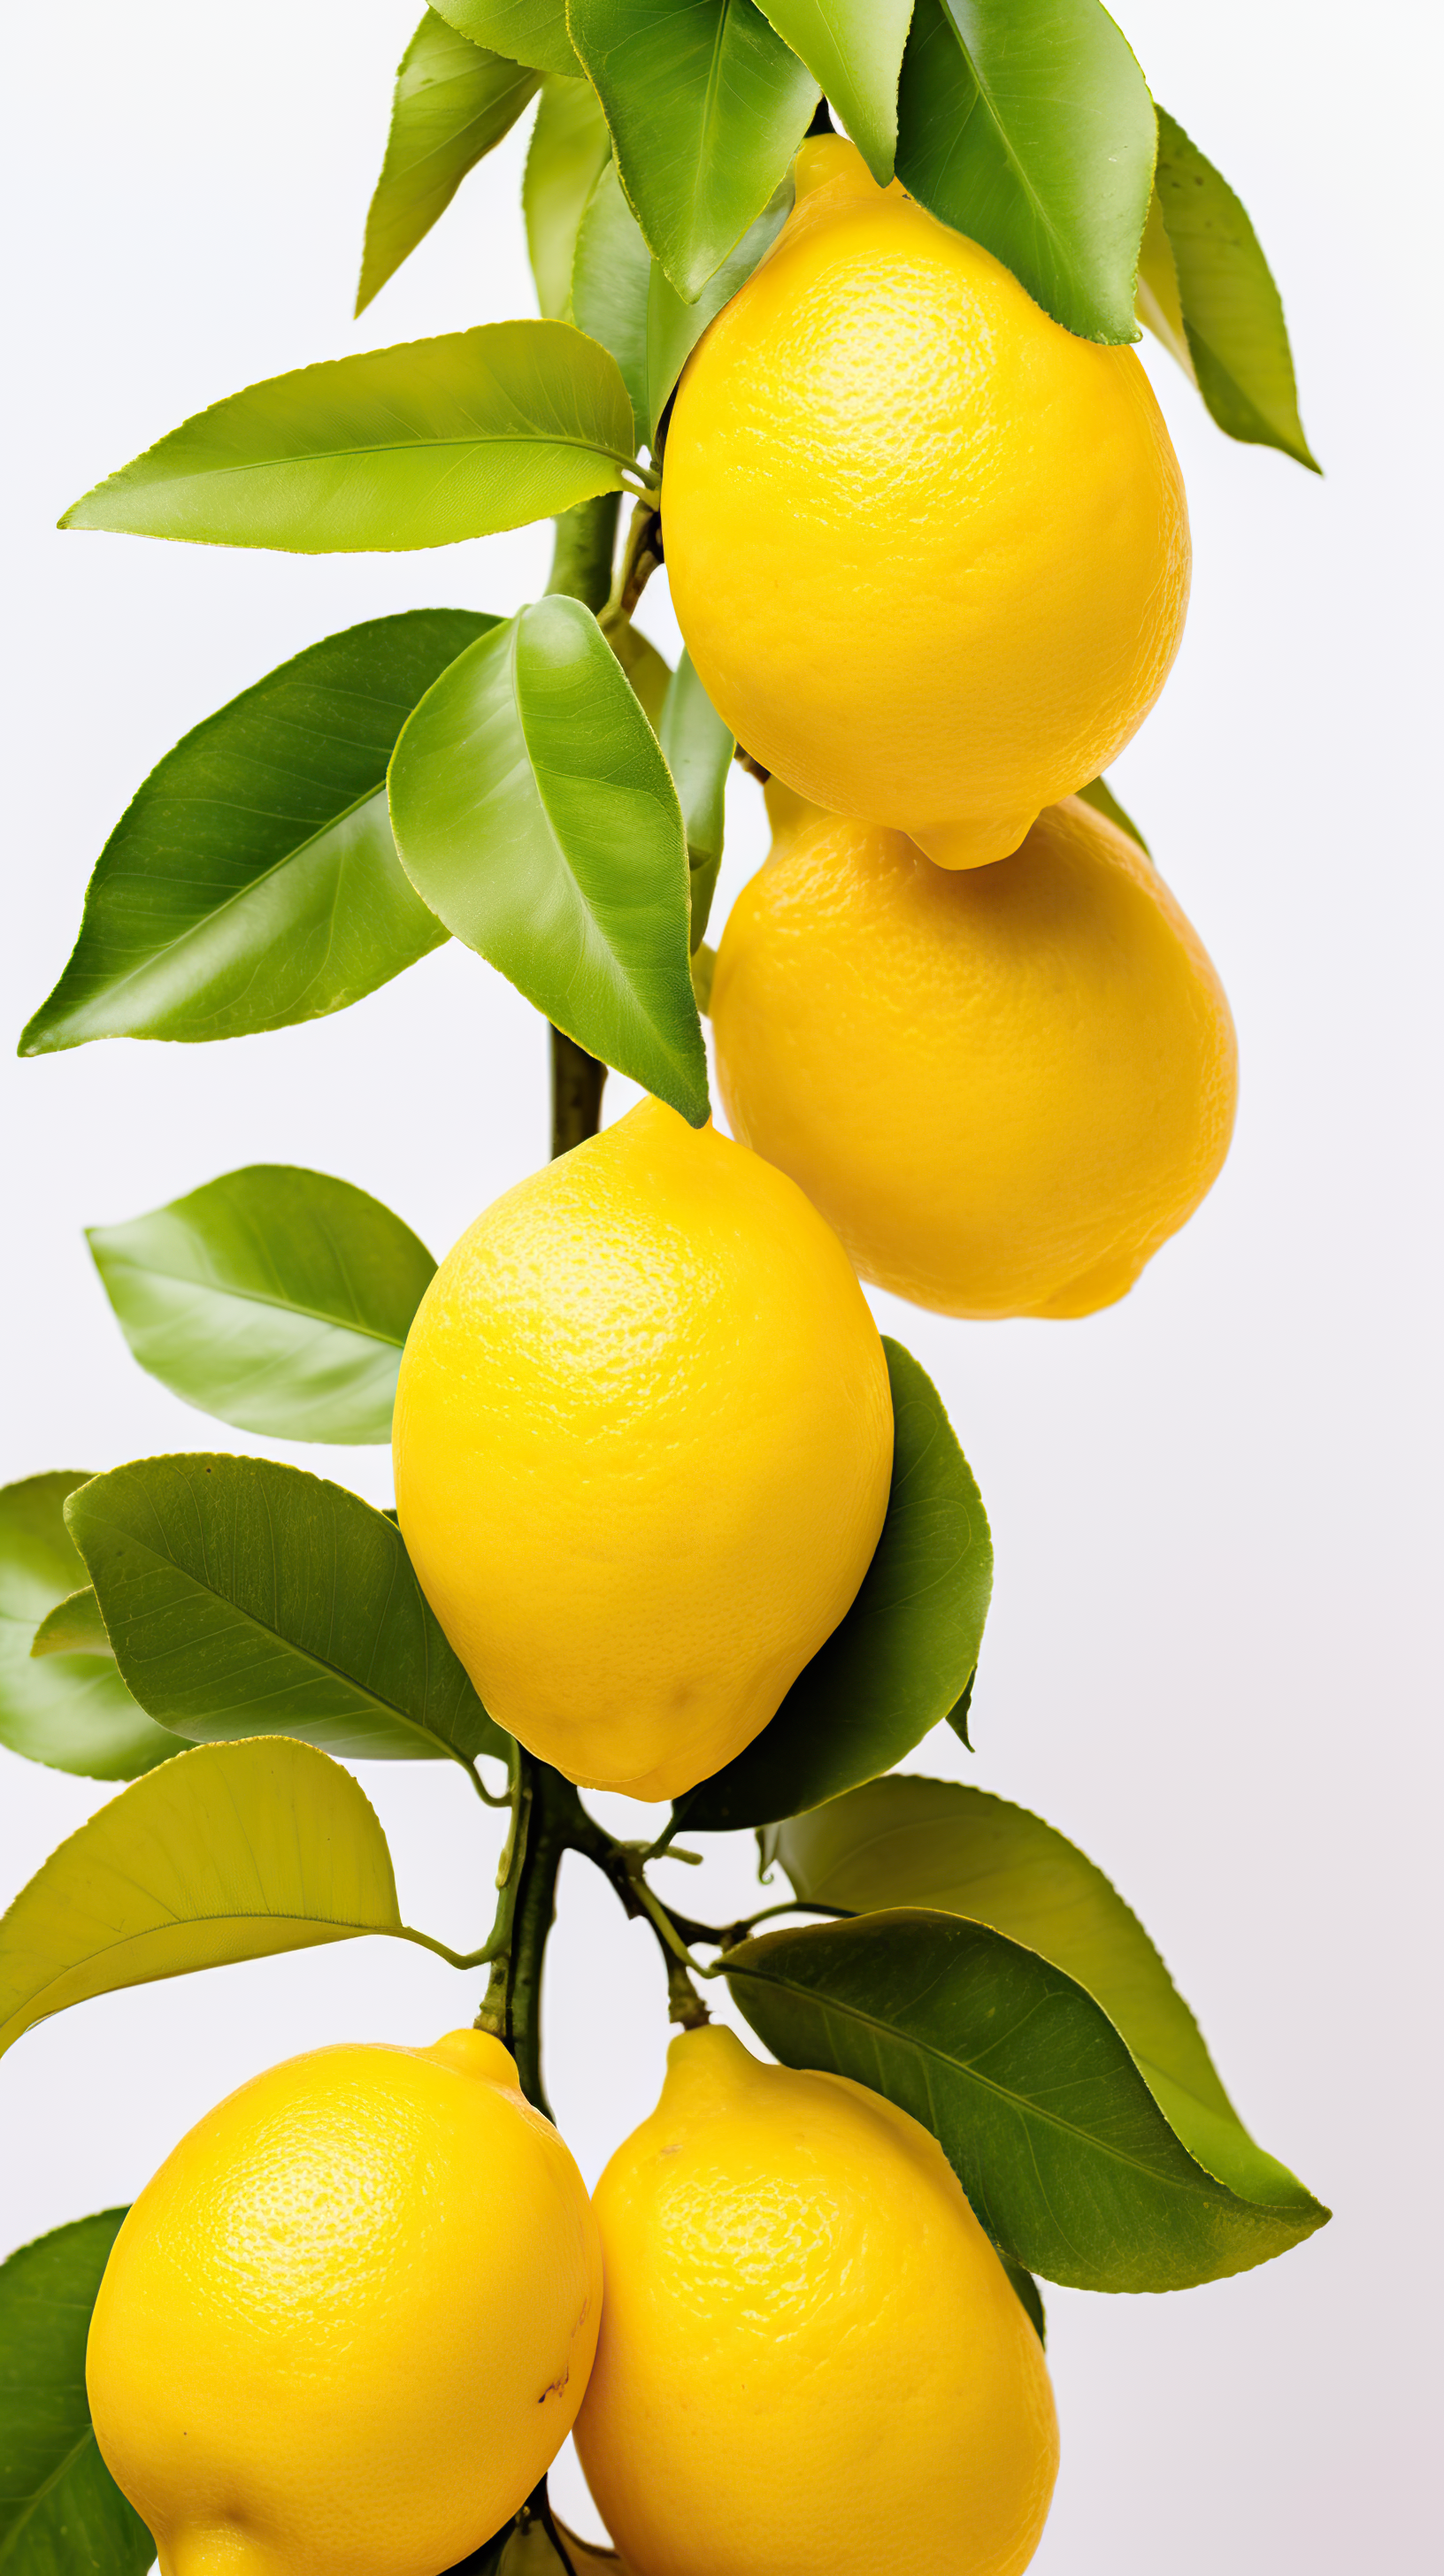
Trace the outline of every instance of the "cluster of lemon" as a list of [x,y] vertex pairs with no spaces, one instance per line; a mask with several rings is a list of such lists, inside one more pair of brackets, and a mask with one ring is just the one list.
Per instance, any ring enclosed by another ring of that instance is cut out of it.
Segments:
[[[774,252],[705,336],[684,375],[665,452],[663,522],[677,616],[708,694],[770,779],[774,851],[726,926],[712,996],[720,1079],[738,1144],[648,1103],[490,1208],[441,1266],[407,1344],[395,1416],[397,1508],[419,1579],[490,1710],[568,1778],[663,1799],[708,1776],[754,1738],[853,1600],[887,1508],[893,1430],[885,1358],[857,1273],[950,1314],[1079,1316],[1120,1297],[1210,1186],[1227,1148],[1236,1080],[1230,1015],[1207,956],[1138,845],[1078,797],[1147,714],[1177,650],[1188,588],[1188,530],[1177,462],[1137,358],[1070,338],[989,255],[870,179],[851,146],[824,138],[799,156],[797,207]],[[634,2576],[1019,2576],[1037,2547],[1057,2465],[1056,2423],[1039,2341],[936,2143],[900,2110],[842,2079],[770,2069],[710,2027],[677,2039],[660,2107],[612,2161],[594,2202],[497,2041],[470,2031],[425,2050],[334,2049],[274,2070],[203,2121],[143,2195],[119,2236],[92,2326],[89,2383],[102,2452],[157,2536],[163,2576],[437,2576],[514,2515],[573,2425],[593,2492]]]

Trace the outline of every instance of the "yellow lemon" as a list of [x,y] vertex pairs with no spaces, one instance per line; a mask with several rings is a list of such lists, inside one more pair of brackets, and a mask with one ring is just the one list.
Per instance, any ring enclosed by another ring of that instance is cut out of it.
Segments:
[[424,1591],[489,1710],[530,1749],[573,1779],[654,1800],[675,1796],[718,1769],[757,1734],[852,1602],[882,1529],[891,1471],[892,1414],[881,1340],[838,1240],[788,1179],[732,1142],[650,1101],[500,1198],[453,1248],[422,1301],[403,1355],[393,1429],[399,1521]]
[[1041,808],[1093,779],[1133,734],[1159,693],[1181,639],[1191,561],[1179,465],[1144,371],[1132,350],[1073,338],[982,248],[941,224],[894,185],[879,191],[852,145],[822,137],[798,154],[798,203],[770,256],[711,325],[685,369],[664,451],[662,512],[672,599],[693,661],[712,701],[756,761],[821,807],[902,828],[942,865],[971,868],[1014,850]]
[[1044,811],[1015,855],[976,873],[942,872],[903,834],[827,817],[788,827],[733,909],[718,951],[711,1001],[720,1088],[735,1134],[795,1178],[836,1230],[862,1275],[924,1306],[966,1317],[1081,1316],[1117,1300],[1204,1197],[1227,1155],[1236,1101],[1236,1043],[1226,997],[1203,946],[1154,868],[1128,835],[1076,798]]
[[714,2025],[674,2041],[659,2106],[611,2160],[595,2192],[608,2291],[596,2363],[576,2429],[576,2444],[595,2500],[633,2576],[978,2576],[1019,2576],[1037,2549],[1057,2472],[1057,2429],[1046,2365],[1035,2333],[935,2140],[904,2112],[847,2079],[763,2066],[729,2032]]
[[556,2130],[522,2098],[511,2058],[498,2041],[466,2029],[425,2050],[351,2044],[312,2052],[267,2071],[219,2105],[180,2144],[133,2205],[113,2246],[90,2327],[86,2382],[101,2455],[157,2541],[161,2576],[435,2576],[470,2554],[518,2509],[569,2433],[592,2365],[603,2289],[597,2231],[581,2178]]

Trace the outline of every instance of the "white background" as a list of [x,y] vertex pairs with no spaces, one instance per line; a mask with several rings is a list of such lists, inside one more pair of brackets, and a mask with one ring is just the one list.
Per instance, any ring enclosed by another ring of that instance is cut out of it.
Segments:
[[[1424,1901],[1438,1836],[1425,1691],[1435,1681],[1436,1453],[1427,1414],[1439,1257],[1425,1101],[1437,976],[1436,563],[1426,561],[1439,388],[1422,380],[1437,264],[1427,12],[1388,0],[1361,19],[1332,0],[1222,0],[1205,12],[1130,0],[1126,24],[1154,87],[1244,195],[1284,289],[1321,484],[1279,456],[1224,441],[1165,356],[1145,348],[1189,481],[1197,559],[1189,633],[1163,702],[1114,777],[1222,969],[1241,1029],[1243,1104],[1231,1161],[1207,1205],[1123,1305],[1085,1324],[963,1326],[876,1301],[942,1387],[992,1513],[999,1572],[968,1756],[944,1732],[913,1759],[1036,1805],[1110,1871],[1158,1938],[1249,2122],[1339,2213],[1322,2238],[1250,2277],[1157,2301],[1049,2295],[1065,2460],[1043,2576],[1409,2576],[1438,2561],[1432,2482],[1438,2009]],[[414,556],[307,560],[52,532],[63,506],[184,416],[233,388],[310,360],[533,309],[515,206],[523,138],[503,146],[360,326],[346,318],[409,0],[253,0],[245,12],[84,1],[15,23],[12,391],[4,1031],[16,1032],[65,962],[91,862],[140,777],[188,726],[306,643],[368,615],[441,602],[510,610],[544,581],[545,530]],[[112,1044],[5,1068],[4,1477],[240,1440],[178,1404],[132,1365],[89,1265],[80,1227],[138,1213],[240,1163],[275,1158],[342,1174],[394,1204],[437,1251],[546,1150],[541,1024],[490,970],[453,945],[340,1019],[223,1047]],[[264,2063],[339,2035],[420,2040],[472,2015],[478,1979],[377,1940],[96,2001],[29,2034],[0,2068],[0,2248],[133,2192],[204,2107]],[[655,2096],[665,2035],[656,1956],[574,1862],[554,1954],[548,2057],[558,2114],[589,2178]],[[483,1936],[494,1853],[475,1803],[445,1768],[370,1767],[410,1916],[462,1947]],[[0,1756],[0,1897],[110,1793]],[[669,1881],[695,1912],[741,1910],[748,1870],[744,1848]],[[390,1499],[386,1456],[253,1443]],[[724,900],[761,857],[760,800],[737,775]],[[674,634],[660,583],[643,617],[664,646]]]

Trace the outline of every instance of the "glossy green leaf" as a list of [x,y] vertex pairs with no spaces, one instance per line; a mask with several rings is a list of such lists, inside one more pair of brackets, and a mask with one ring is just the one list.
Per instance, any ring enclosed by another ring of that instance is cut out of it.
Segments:
[[778,1858],[799,1895],[859,1913],[916,1905],[984,1922],[1064,1970],[1100,2004],[1122,2036],[1173,2130],[1207,2171],[1249,2200],[1285,2200],[1296,2186],[1292,2175],[1252,2141],[1229,2100],[1192,2014],[1141,1924],[1101,1871],[1061,1834],[1025,1809],[968,1786],[913,1777],[874,1781],[830,1805],[781,1824],[766,1837],[767,1856]]
[[849,1613],[794,1684],[769,1726],[730,1765],[675,1802],[674,1817],[689,1830],[723,1830],[793,1815],[889,1769],[954,1708],[977,1661],[992,1585],[992,1545],[980,1496],[935,1388],[910,1353],[884,1336],[896,1426],[888,1513],[873,1559]]
[[90,2316],[109,2253],[126,2212],[118,2207],[64,2226],[16,2251],[0,2269],[0,2567],[7,2576],[145,2576],[156,2558],[154,2540],[109,2475],[93,2437],[86,2390],[85,2363]]
[[380,177],[369,209],[355,310],[358,316],[450,205],[464,176],[503,139],[536,93],[541,77],[535,70],[471,43],[428,7],[398,67],[390,130]]
[[653,259],[624,195],[614,162],[609,160],[596,181],[578,232],[571,284],[572,318],[578,327],[609,349],[619,366],[632,401],[638,446],[650,441],[646,320]]
[[653,252],[680,296],[693,301],[752,224],[782,180],[812,117],[818,96],[817,82],[749,0],[570,0],[572,39],[605,107],[624,188]]
[[690,352],[716,315],[748,279],[774,243],[793,208],[795,193],[790,170],[756,219],[693,302],[685,301],[670,283],[658,261],[652,263],[647,315],[648,435],[654,447],[661,421]]
[[1111,344],[1135,340],[1134,285],[1153,177],[1155,136],[1153,107],[1137,60],[1100,0],[1038,0],[1022,11],[1015,0],[917,0],[900,83],[897,169],[905,187],[941,220],[978,241],[1009,268],[1043,309],[1074,334]]
[[162,1723],[194,1742],[225,1742],[273,1733],[296,1737],[348,1759],[505,1756],[507,1740],[488,1717],[420,1591],[396,1523],[349,1491],[290,1466],[244,1457],[184,1454],[134,1462],[95,1479],[70,1498],[66,1519],[96,1591],[121,1673],[141,1704]]
[[34,1657],[31,1651],[39,1631],[56,1611],[86,1589],[86,1568],[65,1527],[65,1498],[88,1480],[88,1471],[55,1471],[0,1488],[0,1743],[23,1757],[79,1776],[111,1781],[133,1779],[180,1752],[182,1743],[140,1709],[120,1676],[107,1640],[104,1651],[72,1645]]
[[626,675],[654,733],[659,732],[664,708],[673,676],[671,668],[653,643],[629,622],[618,627],[606,629],[607,640]]
[[206,1968],[375,1933],[409,1937],[400,1919],[389,1851],[373,1809],[350,1773],[302,1742],[268,1739],[192,1749],[121,1793],[51,1855],[0,1920],[0,2052],[47,2016],[97,1995]]
[[762,0],[764,11],[775,30],[811,70],[879,184],[885,187],[893,176],[897,139],[897,102],[900,68],[913,10],[913,0]]
[[611,142],[599,100],[589,82],[579,78],[549,77],[544,81],[524,174],[523,205],[529,256],[542,315],[569,320],[574,257],[580,224],[598,176],[611,156]]
[[408,550],[480,537],[565,511],[588,497],[623,488],[623,470],[635,453],[630,401],[611,355],[563,323],[543,320],[501,322],[310,366],[252,386],[193,417],[71,507],[61,526],[305,553]]
[[445,0],[440,15],[477,46],[490,48],[547,73],[578,75],[580,68],[568,36],[565,0]]
[[401,735],[391,772],[392,820],[403,862],[426,903],[589,1053],[641,1083],[697,1126],[708,1116],[705,1054],[688,971],[687,864],[677,797],[651,728],[592,615],[576,600],[551,595],[461,656],[424,700]]
[[1186,375],[1197,385],[1183,320],[1176,268],[1155,180],[1140,253],[1135,296],[1135,317],[1161,340]]
[[164,1207],[124,1224],[88,1229],[87,1239],[111,1304],[136,1360],[185,1402],[246,1430],[281,1438],[347,1443],[388,1441],[400,1354],[414,1313],[436,1268],[431,1255],[399,1217],[363,1191],[331,1176],[285,1166],[260,1165],[225,1175]]
[[33,1056],[101,1038],[128,1036],[199,1042],[257,1033],[329,1014],[364,997],[446,940],[446,931],[418,899],[396,858],[385,798],[386,768],[405,717],[450,661],[497,620],[471,611],[423,610],[367,622],[309,647],[194,728],[152,771],[108,841],[89,884],[79,938],[63,976],[21,1036],[20,1053]]
[[659,736],[681,803],[689,859],[691,946],[695,952],[704,938],[721,863],[725,825],[725,791],[735,749],[735,738],[713,708],[688,655],[685,650],[668,690]]
[[[1281,299],[1249,217],[1232,189],[1171,116],[1159,107],[1156,192],[1175,272],[1179,309],[1195,380],[1214,421],[1235,440],[1272,446],[1316,473],[1321,471],[1309,448],[1299,416],[1294,368]],[[1155,248],[1145,285],[1153,290],[1153,310],[1145,300],[1144,317],[1176,352],[1166,280]]]
[[1146,856],[1151,858],[1149,847],[1141,831],[1110,789],[1105,776],[1101,775],[1076,791],[1082,800],[1115,824],[1133,840]]
[[1099,2004],[1065,1972],[985,1924],[937,1912],[897,1910],[754,1938],[726,1956],[728,1984],[750,2024],[783,2064],[839,2073],[874,2088],[932,2129],[952,2163],[982,2226],[1015,2261],[1063,2285],[1102,2291],[1163,2292],[1226,2277],[1284,2253],[1325,2223],[1328,2213],[1281,2167],[1277,2195],[1266,2203],[1239,2196],[1206,2172],[1175,2135],[1119,2034]]
[[92,1586],[81,1586],[51,1609],[36,1628],[30,1651],[32,1657],[78,1653],[103,1657],[114,1663],[114,1651]]

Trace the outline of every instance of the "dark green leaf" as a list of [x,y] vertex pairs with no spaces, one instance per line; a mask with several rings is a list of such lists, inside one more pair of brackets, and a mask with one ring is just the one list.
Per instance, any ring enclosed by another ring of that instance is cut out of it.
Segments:
[[155,2557],[154,2541],[103,2465],[91,2427],[85,2380],[85,2359],[91,2309],[125,2209],[111,2209],[60,2228],[15,2252],[0,2269],[0,2566],[7,2576],[145,2576]]
[[1108,344],[1135,340],[1134,282],[1153,178],[1155,131],[1152,103],[1134,54],[1099,0],[1037,0],[1024,11],[1012,0],[917,0],[900,85],[897,168],[905,187],[940,219],[976,240],[1008,267],[1038,303],[1069,331]]
[[685,301],[671,285],[659,263],[652,262],[647,315],[648,433],[654,447],[661,420],[690,352],[718,312],[738,292],[776,240],[794,205],[794,185],[789,171],[738,244],[692,302]]
[[957,1702],[947,1713],[945,1721],[969,1751],[973,1750],[969,1729],[969,1721],[976,1681],[976,1666]]
[[580,68],[568,37],[565,0],[446,0],[440,14],[457,30],[476,45],[492,48],[543,72],[577,76]]
[[202,1744],[283,1733],[353,1760],[505,1755],[507,1741],[489,1719],[420,1591],[396,1524],[346,1489],[280,1463],[223,1455],[179,1455],[136,1462],[94,1479],[70,1499],[66,1518],[96,1591],[121,1672],[141,1705],[177,1733]]
[[1017,2262],[1057,2283],[1102,2291],[1162,2292],[1232,2275],[1283,2253],[1324,2224],[1328,2213],[1281,2167],[1278,2194],[1267,2204],[1236,2195],[1202,2168],[1175,2136],[1117,2030],[1091,1996],[1063,1971],[984,1924],[925,1911],[893,1911],[753,1938],[725,1958],[730,1989],[753,2028],[783,2064],[840,2073],[879,2091],[930,2128],[945,2150],[983,2227]]
[[524,174],[523,201],[529,256],[542,315],[569,320],[573,266],[578,230],[595,182],[611,154],[611,141],[597,96],[585,79],[548,76],[544,81]]
[[909,1777],[875,1781],[826,1807],[783,1823],[765,1839],[766,1855],[780,1860],[799,1895],[859,1913],[913,1905],[976,1919],[1036,1952],[1085,1987],[1120,2032],[1174,2132],[1206,2171],[1248,2200],[1283,2202],[1296,2187],[1293,2176],[1253,2142],[1229,2100],[1192,2014],[1142,1925],[1100,1870],[1063,1836],[1028,1811],[968,1786]]
[[1110,789],[1105,776],[1101,775],[1076,791],[1080,798],[1123,830],[1149,858],[1151,853],[1142,833]]
[[109,839],[90,881],[79,939],[61,979],[22,1035],[20,1053],[34,1055],[105,1037],[143,1037],[198,1042],[256,1033],[326,1015],[356,1002],[443,942],[447,932],[418,900],[396,858],[385,798],[386,768],[404,719],[446,665],[497,620],[468,610],[422,610],[368,622],[312,646],[203,721],[157,765]]
[[0,2053],[47,2016],[92,1997],[180,1974],[372,1933],[417,1939],[400,1921],[389,1851],[375,1814],[351,1773],[303,1743],[272,1739],[192,1749],[122,1792],[50,1856],[0,1921]]
[[427,1249],[391,1210],[347,1182],[301,1168],[261,1165],[226,1174],[161,1209],[121,1225],[88,1229],[87,1241],[134,1358],[184,1401],[243,1429],[281,1438],[348,1443],[388,1441],[401,1348],[436,1264]]
[[913,0],[762,0],[764,11],[776,31],[811,70],[879,184],[885,187],[892,178],[897,140],[897,102],[899,73],[913,8]]
[[752,224],[783,177],[811,119],[818,97],[817,83],[749,0],[571,0],[570,23],[574,42],[605,109],[626,194],[652,249],[680,296],[693,301]]
[[93,1587],[86,1585],[71,1593],[49,1612],[36,1629],[30,1650],[32,1657],[79,1653],[114,1660],[114,1653]]
[[[1174,265],[1181,314],[1195,378],[1213,419],[1233,439],[1272,446],[1319,473],[1299,417],[1294,370],[1281,299],[1247,213],[1231,188],[1170,115],[1159,107],[1156,189]],[[1164,278],[1155,297],[1165,325],[1171,321]],[[1145,301],[1144,318],[1159,327]]]
[[591,613],[575,600],[552,595],[462,655],[423,701],[401,735],[391,772],[392,819],[402,860],[425,902],[589,1053],[638,1081],[698,1126],[708,1115],[705,1055],[689,976],[686,851],[675,791],[650,726]]
[[615,163],[608,160],[596,182],[578,233],[571,285],[572,317],[578,327],[609,349],[621,369],[633,406],[638,446],[650,441],[647,358],[647,319],[652,257],[621,189]]
[[60,525],[304,553],[405,550],[472,539],[565,511],[588,497],[623,488],[623,470],[635,453],[631,405],[610,354],[564,324],[545,320],[501,322],[311,366],[252,386],[192,418],[70,508]]
[[369,210],[355,312],[360,313],[446,210],[464,177],[509,131],[540,86],[537,71],[470,43],[428,7],[398,67],[390,130],[381,173]]
[[735,739],[713,707],[685,651],[668,691],[660,728],[661,746],[676,785],[683,816],[690,871],[690,944],[695,952],[705,935],[722,857],[725,825],[725,789],[735,750]]
[[953,1709],[977,1660],[992,1584],[992,1545],[980,1496],[935,1389],[911,1354],[884,1336],[896,1426],[888,1515],[872,1561],[850,1612],[795,1683],[768,1728],[730,1764],[675,1803],[674,1816],[690,1830],[717,1830],[762,1823],[812,1807],[890,1768]]
[[29,1478],[0,1490],[0,1742],[23,1757],[66,1772],[104,1780],[131,1780],[181,1751],[180,1741],[146,1716],[123,1683],[107,1641],[104,1651],[67,1649],[31,1656],[37,1633],[55,1611],[85,1588],[86,1568],[65,1527],[65,1498],[88,1480],[87,1471],[58,1471]]

